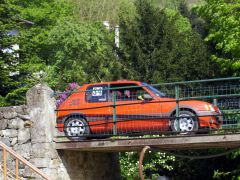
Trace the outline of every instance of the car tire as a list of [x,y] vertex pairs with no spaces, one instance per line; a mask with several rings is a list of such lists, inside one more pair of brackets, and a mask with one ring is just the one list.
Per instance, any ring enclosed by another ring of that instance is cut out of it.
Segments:
[[64,123],[64,130],[65,136],[71,140],[77,141],[78,140],[85,140],[90,133],[89,125],[88,124],[84,118],[78,117],[69,117]]
[[176,115],[173,116],[174,118],[171,121],[171,128],[173,132],[178,132],[182,133],[183,134],[188,134],[197,132],[199,128],[199,124],[197,116],[193,113],[189,111],[180,111],[179,116],[179,128],[177,126],[178,126],[178,118],[177,120]]

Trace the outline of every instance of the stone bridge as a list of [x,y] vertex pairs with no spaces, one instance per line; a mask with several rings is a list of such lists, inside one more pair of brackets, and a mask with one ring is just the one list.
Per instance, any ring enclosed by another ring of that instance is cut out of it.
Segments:
[[[13,148],[18,153],[48,175],[51,180],[75,180],[83,179],[87,180],[96,179],[120,179],[120,171],[118,158],[118,154],[112,152],[108,153],[98,152],[85,152],[66,150],[56,150],[54,139],[55,135],[55,121],[56,123],[55,114],[55,104],[54,99],[50,97],[52,91],[48,86],[39,84],[35,86],[27,92],[27,105],[8,107],[0,107],[0,141]],[[33,176],[30,170],[20,166],[19,169],[20,177],[26,177]],[[8,158],[8,168],[14,169],[13,159]],[[0,160],[2,160],[2,155],[0,155]]]

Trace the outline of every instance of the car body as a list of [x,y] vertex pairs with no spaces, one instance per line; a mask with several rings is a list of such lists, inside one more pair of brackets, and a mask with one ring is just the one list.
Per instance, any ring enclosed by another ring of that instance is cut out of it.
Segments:
[[166,97],[164,93],[160,92],[159,90],[148,84],[137,81],[125,80],[118,80],[120,81],[103,82],[99,83],[85,84],[77,89],[77,91],[71,94],[57,109],[57,126],[59,131],[64,131],[66,136],[78,139],[83,139],[88,136],[93,135],[106,135],[113,134],[114,127],[117,134],[122,134],[127,135],[136,132],[144,133],[145,132],[151,133],[171,131],[190,132],[196,131],[203,128],[211,128],[216,129],[220,127],[222,123],[222,115],[219,108],[210,103],[197,100],[189,100],[179,101],[179,113],[176,108],[177,104],[176,99]]

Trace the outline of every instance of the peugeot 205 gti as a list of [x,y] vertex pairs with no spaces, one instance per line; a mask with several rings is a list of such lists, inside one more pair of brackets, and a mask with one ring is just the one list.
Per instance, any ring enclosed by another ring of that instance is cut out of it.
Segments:
[[64,132],[67,137],[73,140],[81,140],[96,135],[108,135],[113,134],[113,129],[115,128],[118,134],[124,135],[133,134],[137,132],[144,134],[144,132],[158,132],[160,133],[168,131],[187,133],[197,132],[199,129],[208,128],[216,129],[220,127],[222,122],[222,115],[219,108],[210,103],[197,100],[179,101],[179,117],[176,119],[176,100],[173,98],[167,98],[165,94],[160,91],[149,84],[137,81],[121,80],[122,81],[103,82],[99,83],[85,84],[79,88],[66,99],[57,109],[57,124],[58,130]]

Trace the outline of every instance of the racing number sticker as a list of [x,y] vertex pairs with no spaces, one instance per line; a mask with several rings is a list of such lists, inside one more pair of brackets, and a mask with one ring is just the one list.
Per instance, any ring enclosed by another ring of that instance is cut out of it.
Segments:
[[92,96],[102,96],[102,89],[104,88],[100,87],[93,87],[92,94]]

